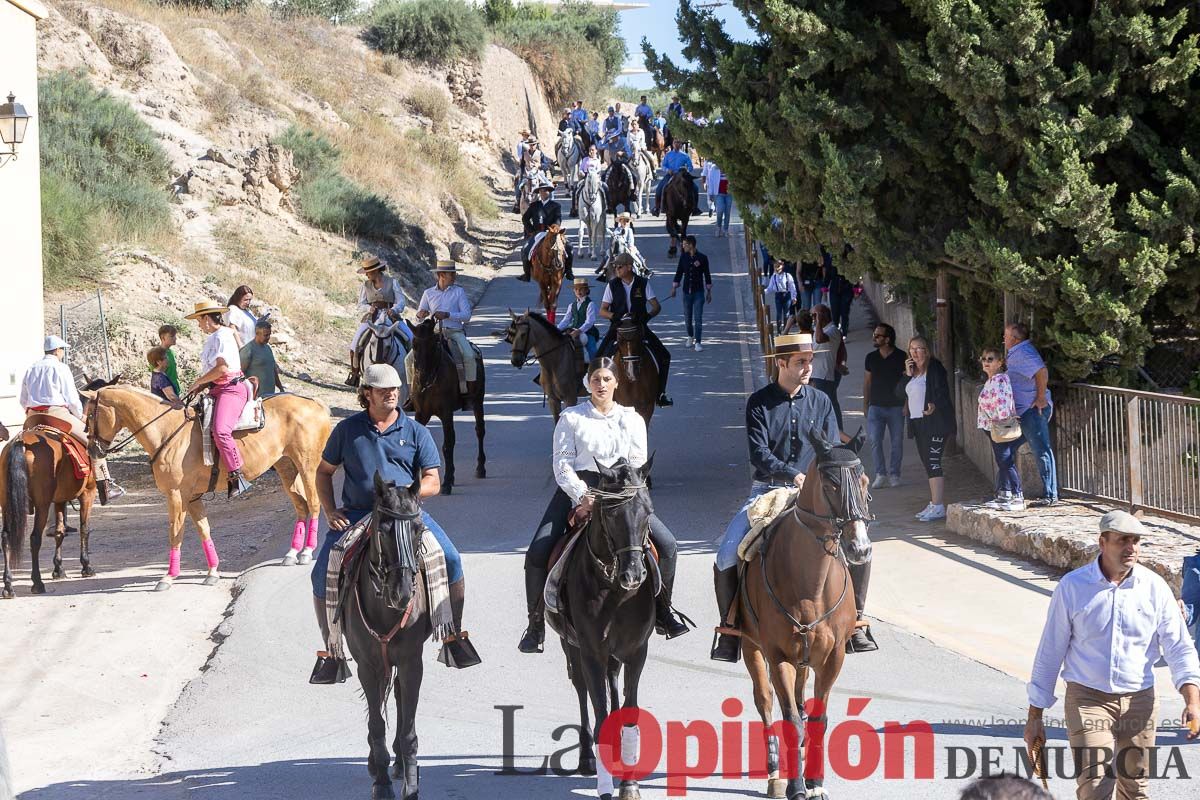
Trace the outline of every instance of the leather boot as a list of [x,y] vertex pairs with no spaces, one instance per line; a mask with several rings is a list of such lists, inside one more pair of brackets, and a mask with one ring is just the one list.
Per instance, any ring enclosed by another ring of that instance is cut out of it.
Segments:
[[[346,660],[333,657],[324,649],[317,652],[317,659],[309,679],[310,684],[326,685],[345,682],[350,674]],[[329,628],[325,600],[314,595],[314,607],[322,637],[322,642],[327,645],[329,636]]]
[[544,651],[545,628],[543,595],[548,575],[548,570],[526,565],[525,570],[525,582],[529,623],[518,646],[519,651],[525,653],[540,653]]
[[[871,571],[871,561],[849,567],[857,610],[857,621],[863,620],[863,613]],[[856,627],[846,645],[846,653],[854,653],[871,652],[879,649],[868,626]]]
[[465,578],[449,585],[449,593],[455,634],[443,641],[443,646],[438,656],[439,661],[449,667],[462,669],[482,663],[481,658],[469,639],[469,635],[462,627],[462,619],[465,602]]
[[737,597],[738,587],[738,566],[723,570],[714,567],[714,583],[720,618],[720,624],[715,635],[710,657],[713,660],[735,663],[740,659],[740,637],[731,633],[722,632],[729,615],[729,611]]
[[669,640],[685,634],[692,628],[685,621],[686,617],[672,608],[670,594],[665,586],[656,599],[656,632]]

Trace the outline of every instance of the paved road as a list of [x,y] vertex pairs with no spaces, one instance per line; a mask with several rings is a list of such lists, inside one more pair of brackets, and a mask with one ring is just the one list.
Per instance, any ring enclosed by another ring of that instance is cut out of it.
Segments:
[[[466,416],[459,426],[459,483],[453,496],[431,500],[429,507],[463,550],[469,584],[468,622],[486,665],[463,673],[442,669],[429,652],[419,720],[424,796],[458,798],[587,796],[595,782],[575,777],[504,775],[504,716],[497,706],[515,706],[511,736],[516,768],[529,769],[573,740],[555,741],[555,729],[578,721],[561,651],[551,646],[543,656],[520,655],[514,647],[523,627],[522,552],[553,488],[548,463],[551,421],[529,372],[510,367],[507,347],[487,335],[505,324],[508,308],[521,309],[535,300],[535,289],[512,279],[517,267],[510,265],[483,296],[470,333],[484,348],[488,371],[488,479],[472,479],[473,437]],[[191,683],[165,722],[159,738],[163,774],[95,782],[88,764],[79,764],[79,779],[25,792],[29,800],[157,798],[337,798],[370,796],[365,764],[365,714],[357,686],[311,687],[305,681],[317,643],[306,570],[265,565],[245,575],[234,613],[221,629],[226,638],[202,675]],[[675,354],[671,390],[678,404],[656,413],[649,436],[655,458],[655,506],[683,544],[676,603],[700,622],[702,629],[672,643],[654,640],[643,683],[643,705],[660,720],[722,722],[721,701],[730,696],[750,702],[749,682],[741,665],[718,665],[706,659],[714,607],[711,597],[711,553],[725,523],[743,498],[748,478],[742,418],[748,360],[758,356],[738,335],[737,284],[728,241],[712,238],[707,217],[695,228],[714,265],[714,303],[706,312],[706,352],[684,352],[680,301],[667,301],[655,328]],[[950,748],[1002,747],[992,755],[1011,770],[1019,728],[1004,721],[1021,718],[1024,693],[1020,680],[896,627],[876,624],[882,651],[848,658],[831,711],[835,723],[846,719],[848,697],[871,698],[862,716],[876,732],[889,721],[927,720],[936,734],[934,780],[885,780],[882,769],[863,782],[829,781],[831,793],[876,798],[955,798],[964,781],[947,780]],[[689,797],[762,796],[763,780],[715,778],[689,783]],[[638,241],[660,272],[667,267],[660,224],[641,224]],[[901,588],[891,584],[879,614],[918,620]],[[1155,797],[1194,797],[1192,783],[1171,779],[1154,788]],[[665,763],[642,785],[647,797],[666,796]],[[1200,748],[1188,747],[1186,762],[1192,774],[1200,773]],[[1061,798],[1072,791],[1066,780],[1052,785]],[[660,276],[654,285],[665,296],[670,281]],[[957,771],[964,772],[966,755],[957,750]],[[912,745],[906,775],[912,777]]]

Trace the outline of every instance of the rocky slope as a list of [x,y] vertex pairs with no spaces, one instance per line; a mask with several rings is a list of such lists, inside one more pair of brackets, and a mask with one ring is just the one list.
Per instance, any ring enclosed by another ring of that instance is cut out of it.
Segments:
[[[171,162],[174,234],[159,242],[112,242],[106,253],[108,268],[95,285],[47,296],[47,326],[57,325],[60,303],[69,306],[100,288],[109,315],[116,369],[137,372],[161,322],[179,320],[200,298],[226,299],[238,284],[248,283],[275,319],[284,369],[326,382],[343,369],[345,340],[353,329],[354,257],[363,252],[379,253],[392,264],[413,301],[430,281],[429,260],[450,255],[470,263],[473,276],[486,280],[492,261],[508,254],[513,221],[466,208],[481,179],[494,200],[509,186],[507,156],[522,127],[551,132],[555,123],[529,67],[511,52],[491,45],[480,63],[459,62],[441,70],[422,67],[371,51],[361,40],[359,30],[310,20],[281,21],[263,12],[223,15],[156,5],[138,0],[52,2],[49,18],[39,25],[39,66],[42,73],[79,69],[96,85],[128,101],[159,135]],[[408,230],[386,242],[349,238],[311,228],[297,214],[291,195],[300,176],[290,153],[270,141],[293,123],[323,132],[340,147],[347,176],[391,200]],[[456,152],[418,150],[415,135],[429,134],[451,143]],[[180,340],[182,361],[191,363],[200,340],[194,336]]]

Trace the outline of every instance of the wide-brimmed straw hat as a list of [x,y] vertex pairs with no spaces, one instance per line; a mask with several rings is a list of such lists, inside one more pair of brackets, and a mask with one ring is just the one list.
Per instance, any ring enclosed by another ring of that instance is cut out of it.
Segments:
[[632,218],[630,212],[620,212],[616,217],[618,221],[623,220],[631,220]]
[[455,262],[448,260],[438,260],[435,267],[432,271],[435,273],[450,273],[457,274],[457,266]]
[[590,283],[587,277],[575,277],[573,280],[573,285],[577,287],[581,286],[590,290]]
[[229,311],[229,306],[210,300],[194,303],[194,310],[192,314],[186,315],[185,319],[193,320],[206,315],[214,313],[225,313]]
[[367,256],[362,262],[356,273],[365,275],[371,272],[384,270],[385,266],[381,260],[376,256]]
[[806,352],[813,353],[824,352],[828,349],[814,342],[813,335],[808,333],[797,333],[795,334],[786,334],[775,337],[773,352],[765,355],[766,358],[774,358],[783,357],[798,353]]

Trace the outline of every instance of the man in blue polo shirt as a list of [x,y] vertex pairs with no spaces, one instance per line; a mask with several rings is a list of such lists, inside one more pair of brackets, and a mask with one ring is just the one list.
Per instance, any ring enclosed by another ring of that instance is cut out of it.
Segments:
[[1053,404],[1048,384],[1048,371],[1040,354],[1029,339],[1029,329],[1024,323],[1014,322],[1005,325],[1004,336],[1007,370],[1022,431],[1036,459],[1044,488],[1043,497],[1030,503],[1035,506],[1050,506],[1058,501],[1056,462],[1051,443],[1048,424],[1053,412]]
[[685,149],[686,142],[676,138],[672,143],[672,149],[663,158],[662,163],[663,175],[656,188],[655,197],[655,202],[652,212],[655,216],[659,216],[663,189],[674,174],[684,168],[691,178],[689,185],[694,209],[698,210],[698,188],[695,183],[693,162]]
[[[420,480],[420,498],[435,496],[440,492],[440,454],[428,430],[399,409],[401,380],[394,367],[387,364],[377,364],[366,368],[358,393],[359,404],[364,410],[341,421],[332,431],[317,469],[317,489],[320,501],[330,525],[315,560],[311,577],[316,615],[321,629],[323,647],[328,637],[325,598],[328,562],[331,549],[345,530],[371,513],[375,501],[374,478],[377,471],[385,481],[404,486]],[[455,632],[460,631],[465,597],[465,582],[460,555],[446,533],[423,509],[420,517],[444,551]],[[334,683],[341,667],[333,658],[326,658],[319,673],[314,673],[312,683]],[[333,479],[339,467],[343,468],[344,478],[340,503],[335,502]]]

